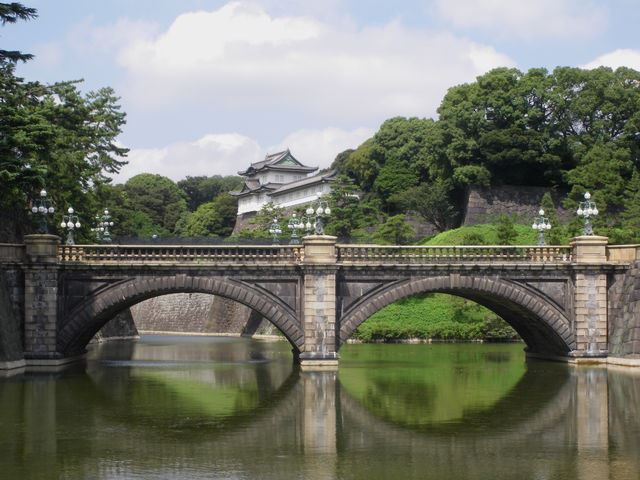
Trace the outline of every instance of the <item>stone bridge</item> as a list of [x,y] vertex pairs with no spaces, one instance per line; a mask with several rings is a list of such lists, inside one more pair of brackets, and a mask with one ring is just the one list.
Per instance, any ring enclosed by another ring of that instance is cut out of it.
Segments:
[[340,245],[330,236],[308,236],[299,246],[194,246],[60,245],[58,236],[33,235],[25,237],[25,245],[0,245],[0,303],[4,297],[11,304],[0,326],[5,338],[1,348],[20,352],[4,367],[26,364],[59,364],[79,357],[94,334],[120,311],[149,298],[170,293],[206,293],[229,298],[250,307],[274,324],[291,343],[294,355],[304,367],[314,368],[337,365],[339,350],[363,321],[390,303],[419,293],[440,292],[460,296],[484,305],[505,319],[523,337],[530,355],[559,359],[633,363],[640,354],[640,304],[640,274],[637,262],[638,246],[609,246],[605,237],[590,236],[576,237],[570,246],[461,246],[453,247],[354,245]]

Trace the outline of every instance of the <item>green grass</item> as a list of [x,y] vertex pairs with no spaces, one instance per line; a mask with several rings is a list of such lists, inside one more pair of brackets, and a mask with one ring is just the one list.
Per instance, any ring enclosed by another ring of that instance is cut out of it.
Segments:
[[376,313],[361,325],[354,334],[354,338],[365,342],[380,341],[391,341],[411,338],[445,340],[469,340],[518,339],[516,332],[493,312],[473,302],[462,298],[444,294],[424,294],[395,302]]
[[[442,232],[419,243],[422,245],[464,245],[467,239],[473,236],[482,238],[484,245],[499,245],[496,225],[489,224],[478,224],[480,225],[464,226]],[[515,245],[533,245],[537,244],[537,233],[528,225],[514,224],[514,229],[518,233],[513,243]]]

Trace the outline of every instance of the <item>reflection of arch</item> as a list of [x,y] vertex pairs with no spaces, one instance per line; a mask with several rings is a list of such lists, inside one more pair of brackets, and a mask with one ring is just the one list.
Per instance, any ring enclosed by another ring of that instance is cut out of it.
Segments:
[[362,297],[345,312],[341,320],[339,336],[340,344],[344,344],[350,337],[359,325],[380,309],[398,300],[420,293],[446,293],[463,297],[481,304],[498,314],[518,332],[531,351],[564,355],[575,348],[575,340],[570,328],[570,322],[564,313],[555,305],[534,290],[513,282],[485,276],[472,277],[459,275],[455,280],[448,276],[443,276],[405,280],[389,284],[381,289],[377,289]]
[[[180,416],[181,428],[175,429],[176,417],[165,419],[154,415],[152,422],[137,413],[130,403],[132,380],[126,367],[99,370],[99,375],[95,372],[89,372],[86,377],[92,388],[83,385],[84,390],[93,392],[94,398],[100,398],[100,404],[104,411],[100,411],[100,416],[111,422],[126,424],[127,430],[139,429],[147,433],[141,436],[145,438],[151,430],[162,434],[157,437],[171,440],[184,435],[189,436],[189,441],[206,442],[213,441],[221,435],[236,439],[230,443],[236,445],[242,445],[255,438],[259,432],[267,436],[272,435],[275,421],[285,422],[293,414],[300,411],[301,386],[300,381],[300,370],[291,363],[287,363],[288,375],[278,384],[274,384],[271,377],[272,369],[277,369],[283,366],[273,362],[266,362],[257,366],[255,372],[258,391],[257,403],[252,410],[226,417],[222,417],[210,422],[204,422],[198,415]],[[121,375],[126,368],[127,374]],[[163,388],[160,383],[157,388]]]
[[[407,426],[398,424],[382,416],[372,413],[349,393],[345,385],[340,385],[340,401],[344,411],[363,421],[368,418],[367,423],[374,423],[376,431],[383,433],[388,428],[389,432],[412,431],[419,431],[431,437],[456,435],[456,437],[471,436],[485,437],[492,431],[502,431],[506,425],[509,431],[518,436],[518,432],[528,435],[537,430],[544,429],[557,423],[560,417],[569,410],[575,385],[565,365],[533,361],[527,363],[527,368],[519,381],[489,408],[469,409],[459,420],[439,423],[427,423]],[[502,438],[507,444],[514,439],[510,435]]]
[[169,293],[206,293],[225,297],[239,302],[255,310],[272,323],[282,332],[292,345],[295,351],[300,351],[304,341],[304,336],[293,309],[273,294],[256,286],[232,279],[179,275],[177,276],[159,276],[144,278],[132,278],[108,287],[96,294],[89,297],[81,303],[71,312],[68,320],[58,334],[57,351],[65,356],[70,356],[84,352],[86,345],[99,329],[120,311],[144,300]]

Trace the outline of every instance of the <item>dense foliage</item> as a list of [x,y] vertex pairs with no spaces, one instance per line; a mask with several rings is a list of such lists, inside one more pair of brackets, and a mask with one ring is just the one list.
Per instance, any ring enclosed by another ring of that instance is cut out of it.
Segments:
[[384,308],[372,316],[355,331],[354,338],[364,341],[391,341],[410,338],[444,340],[513,340],[518,338],[517,333],[494,313],[479,305],[461,298],[442,294],[427,294],[398,301]]
[[[629,68],[584,70],[576,68],[562,67],[549,72],[544,69],[532,69],[525,73],[515,69],[499,68],[477,78],[476,82],[452,87],[441,101],[438,120],[396,117],[383,123],[377,133],[354,151],[346,152],[333,165],[352,180],[363,195],[363,202],[374,202],[387,217],[413,210],[441,231],[457,225],[466,190],[471,185],[487,186],[504,184],[540,186],[567,192],[565,207],[574,208],[585,190],[590,190],[602,213],[595,222],[600,231],[618,241],[638,240],[637,217],[631,210],[635,209],[640,161],[640,73]],[[578,225],[570,227],[575,234]]]
[[[41,188],[47,187],[58,210],[57,217],[71,204],[83,218],[88,218],[96,207],[95,188],[108,181],[107,175],[118,173],[128,150],[117,145],[116,140],[125,121],[125,114],[120,111],[118,99],[109,87],[84,94],[79,89],[79,81],[61,82],[49,84],[25,80],[15,75],[15,62],[28,60],[30,55],[2,50],[0,55],[0,170],[1,193],[0,206],[5,215],[1,237],[12,240],[29,231],[29,221],[26,215],[28,202],[35,197]],[[0,5],[0,18],[3,24],[34,17],[35,10],[13,3]]]

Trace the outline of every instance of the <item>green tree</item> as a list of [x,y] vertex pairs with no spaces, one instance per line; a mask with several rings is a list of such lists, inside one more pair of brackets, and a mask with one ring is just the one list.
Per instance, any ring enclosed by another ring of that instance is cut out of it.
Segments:
[[[19,20],[29,20],[37,17],[37,9],[26,7],[19,3],[13,2],[11,3],[0,3],[0,22],[3,26],[9,23],[15,23]],[[5,64],[9,62],[15,63],[22,60],[24,62],[33,58],[33,54],[26,54],[19,51],[9,51],[0,49],[0,64]]]
[[414,235],[413,227],[408,223],[407,223],[405,215],[399,214],[388,218],[386,221],[375,234],[375,238],[383,242],[397,245],[401,245],[409,243],[413,239]]
[[518,235],[516,231],[514,225],[513,220],[509,215],[502,214],[497,218],[496,225],[497,240],[499,245],[512,245],[514,241]]
[[[115,141],[125,120],[125,114],[119,111],[118,100],[111,89],[104,89],[84,95],[77,89],[77,81],[47,85],[27,81],[15,76],[13,64],[0,65],[0,96],[3,100],[0,104],[0,178],[3,188],[0,197],[0,205],[3,209],[22,212],[29,198],[33,198],[43,186],[57,187],[48,189],[60,216],[69,205],[73,205],[80,217],[86,220],[93,216],[92,205],[96,187],[108,181],[107,175],[117,173],[123,164],[127,150],[118,146]],[[14,231],[19,232],[22,226],[29,223],[20,213],[10,222]]]
[[125,183],[124,190],[133,210],[142,212],[149,216],[154,224],[160,226],[170,232],[174,232],[177,221],[187,210],[187,206],[184,193],[171,179],[155,174],[143,173],[133,177]]
[[593,194],[592,200],[596,202],[600,213],[595,220],[595,225],[602,227],[611,227],[616,224],[618,216],[625,207],[625,190],[628,183],[632,178],[634,170],[634,164],[630,150],[615,143],[602,144],[598,142],[586,152],[579,165],[567,174],[568,181],[572,188],[569,196],[572,201],[568,206],[575,207],[583,198],[583,194],[587,191]]
[[457,213],[452,198],[453,187],[451,181],[447,180],[438,179],[429,183],[425,182],[416,187],[410,188],[406,190],[398,196],[398,203],[404,206],[405,209],[412,210],[416,212],[439,231],[443,231],[453,226],[456,222]]
[[215,175],[213,176],[195,176],[197,177],[188,176],[184,179],[177,182],[178,187],[185,193],[189,210],[194,212],[201,204],[214,200],[220,193],[226,193],[239,188],[242,184],[242,178],[238,176],[225,176]]
[[237,202],[235,198],[225,192],[217,196],[215,200],[200,205],[196,211],[188,217],[186,228],[186,235],[192,237],[226,237],[232,234],[236,217],[237,207]]
[[551,225],[551,229],[545,234],[547,243],[551,245],[560,245],[564,243],[564,238],[565,236],[563,227],[560,223],[558,216],[556,207],[550,192],[546,191],[541,200],[541,209],[545,211],[545,216],[549,221]]
[[254,217],[249,220],[248,224],[237,233],[237,236],[244,238],[269,238],[270,236],[268,231],[275,218],[284,232],[284,226],[286,221],[284,209],[270,202],[261,207]]
[[625,202],[626,207],[621,216],[621,224],[620,228],[612,232],[611,241],[615,243],[638,243],[640,240],[640,172],[635,171],[625,190]]
[[338,237],[347,238],[352,236],[352,232],[360,226],[364,218],[360,202],[359,194],[354,184],[344,175],[339,177],[331,183],[331,192],[328,197],[328,203],[331,209],[331,215],[326,219],[325,230],[327,234],[334,235]]
[[472,245],[470,246],[479,245],[484,245],[487,243],[485,238],[481,233],[472,231],[472,232],[467,233],[463,236],[462,240],[461,245]]

